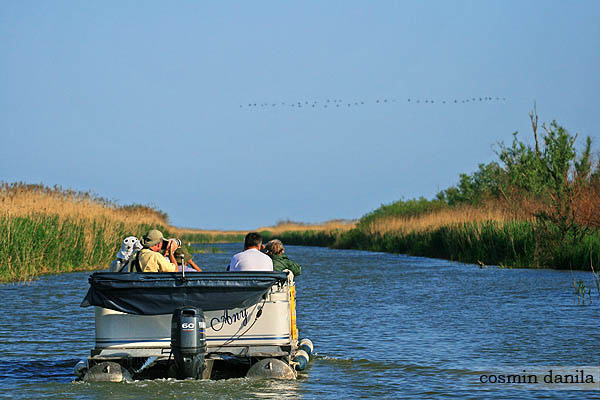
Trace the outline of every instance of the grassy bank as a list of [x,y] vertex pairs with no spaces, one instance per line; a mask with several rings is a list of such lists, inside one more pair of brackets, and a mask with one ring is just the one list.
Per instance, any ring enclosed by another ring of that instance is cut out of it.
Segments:
[[468,263],[514,267],[571,269],[590,270],[590,264],[598,265],[600,260],[600,230],[591,230],[580,238],[568,237],[563,241],[548,241],[535,220],[513,220],[503,217],[502,212],[462,208],[441,211],[408,218],[391,217],[376,219],[372,223],[358,224],[355,228],[332,230],[305,230],[281,231],[274,234],[270,231],[262,232],[266,239],[278,238],[286,244],[318,246],[342,249],[354,249],[386,252],[445,259]]
[[136,205],[120,206],[90,193],[77,192],[56,187],[50,188],[39,185],[15,184],[2,183],[0,187],[0,261],[0,282],[7,282],[28,280],[40,274],[106,268],[113,259],[123,238],[129,235],[140,236],[150,228],[160,229],[168,236],[171,232],[165,214],[148,206]]
[[161,211],[149,206],[136,204],[121,206],[88,192],[77,192],[73,190],[20,183],[0,183],[0,283],[29,280],[41,274],[68,272],[84,270],[106,269],[114,258],[124,237],[132,235],[140,237],[150,229],[160,229],[166,237],[180,237],[184,243],[242,242],[246,232],[181,229],[169,225],[167,215]]
[[3,262],[0,266],[0,282],[28,280],[40,274],[65,272],[106,268],[114,258],[123,238],[130,235],[141,235],[149,229],[156,227],[168,233],[164,226],[155,224],[134,224],[114,223],[107,219],[63,218],[55,214],[32,214],[25,216],[0,216],[0,234],[3,238],[0,250],[0,258]]
[[448,259],[471,263],[489,264],[518,267],[574,269],[589,270],[600,262],[600,159],[592,157],[591,138],[587,137],[580,149],[575,145],[578,135],[572,135],[554,121],[538,131],[538,118],[535,110],[530,113],[534,144],[529,144],[519,140],[515,132],[511,146],[500,143],[497,150],[498,160],[479,165],[478,170],[471,174],[460,174],[458,184],[442,191],[433,200],[423,199],[403,200],[382,206],[362,217],[357,225],[349,229],[324,231],[314,230],[280,232],[276,235],[287,243],[382,251]]
[[423,230],[405,231],[390,231],[379,233],[361,229],[354,229],[338,236],[332,246],[336,248],[349,248],[398,253],[439,258],[471,263],[517,267],[572,269],[589,270],[591,263],[597,264],[600,259],[600,231],[591,232],[580,239],[570,238],[563,242],[556,243],[552,246],[540,241],[538,230],[534,222],[524,221],[490,221],[466,222],[449,225],[444,225]]
[[185,243],[205,244],[214,243],[224,243],[243,242],[246,232],[236,231],[212,231],[188,230],[177,229],[176,231],[179,238]]
[[264,227],[259,229],[265,242],[272,239],[277,238],[288,244],[312,246],[323,246],[328,247],[333,245],[336,239],[340,234],[356,227],[357,221],[337,220],[333,220],[320,224],[308,224],[289,221],[282,221],[272,227]]

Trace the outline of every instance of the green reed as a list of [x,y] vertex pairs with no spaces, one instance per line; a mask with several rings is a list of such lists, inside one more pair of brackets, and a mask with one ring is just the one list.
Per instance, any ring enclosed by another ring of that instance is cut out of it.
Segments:
[[243,242],[244,240],[245,234],[223,233],[183,233],[179,238],[184,242],[200,244],[219,243],[228,243]]
[[333,246],[340,231],[336,230],[329,231],[321,230],[308,230],[286,231],[277,234],[275,235],[269,230],[260,232],[262,234],[264,243],[272,239],[279,239],[285,244],[329,247]]
[[163,226],[152,226],[144,224],[129,226],[106,219],[83,219],[67,218],[49,214],[33,214],[26,216],[16,216],[0,215],[0,282],[24,281],[29,280],[41,274],[56,273],[107,268],[117,252],[124,237],[131,235],[140,236],[149,229],[154,228],[161,229],[166,236],[170,233]]
[[216,254],[225,253],[217,247],[213,246],[209,246],[211,247],[204,247],[196,248],[194,249],[194,253],[207,254]]
[[[287,231],[276,236],[286,244],[321,246],[343,249],[354,249],[386,252],[445,259],[469,263],[478,263],[508,267],[547,268],[589,270],[591,260],[600,260],[600,231],[591,230],[582,239],[574,238],[558,242],[542,234],[540,227],[529,221],[488,221],[484,222],[469,222],[439,227],[424,231],[372,233],[358,227],[350,230],[329,232],[317,231]],[[263,235],[267,240],[273,237],[267,230]]]
[[584,305],[586,304],[586,292],[588,297],[588,301],[590,305],[592,304],[591,289],[587,287],[582,279],[575,281],[574,279],[573,285],[577,299],[577,304],[579,305],[581,300],[581,304]]

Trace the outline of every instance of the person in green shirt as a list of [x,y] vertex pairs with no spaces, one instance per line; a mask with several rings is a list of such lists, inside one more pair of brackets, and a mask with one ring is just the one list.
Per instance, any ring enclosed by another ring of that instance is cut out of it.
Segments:
[[273,271],[282,271],[286,269],[290,270],[295,276],[299,276],[301,273],[302,266],[289,259],[285,253],[285,250],[281,241],[277,239],[274,239],[266,243],[265,249],[266,254],[270,256],[273,262]]

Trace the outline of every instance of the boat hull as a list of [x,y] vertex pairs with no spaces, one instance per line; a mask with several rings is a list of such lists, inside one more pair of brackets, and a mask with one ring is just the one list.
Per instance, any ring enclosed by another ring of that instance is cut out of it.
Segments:
[[[268,295],[267,300],[246,308],[240,308],[205,312],[207,352],[220,352],[222,347],[243,346],[281,346],[292,345],[290,310],[290,302],[286,292],[277,290]],[[169,349],[171,340],[171,315],[137,315],[124,313],[100,307],[95,307],[96,335],[96,350],[148,348]],[[258,318],[259,310],[263,310]]]
[[[172,314],[161,313],[153,314],[136,313],[139,309],[160,310],[182,307],[198,308],[197,303],[204,302],[211,307],[213,295],[219,298],[219,304],[228,304],[227,296],[232,290],[237,293],[239,306],[223,309],[210,308],[202,313],[203,341],[206,345],[202,355],[203,361],[202,379],[245,376],[252,366],[262,359],[268,368],[264,371],[256,366],[251,374],[271,378],[286,379],[296,375],[294,358],[298,345],[295,310],[295,289],[293,274],[289,273],[286,278],[274,274],[276,283],[264,286],[263,292],[251,302],[245,300],[244,290],[255,290],[255,287],[244,282],[270,278],[257,275],[244,276],[232,273],[222,276],[196,274],[188,285],[166,275],[141,276],[137,281],[132,275],[121,280],[118,275],[98,275],[96,280],[91,279],[99,292],[89,292],[84,303],[88,300],[95,308],[95,345],[86,361],[77,370],[80,377],[101,381],[114,378],[108,371],[113,371],[112,363],[118,364],[135,379],[147,379],[173,377],[178,374],[174,369],[175,353],[172,349]],[[148,291],[142,293],[143,297],[135,298],[138,282],[145,285],[144,290],[155,290],[158,297],[152,297]],[[158,281],[159,288],[145,282],[146,278]],[[168,296],[168,290],[180,290],[179,294]],[[167,305],[159,301],[166,298],[173,300]],[[124,298],[129,300],[117,304],[118,300]],[[151,303],[141,302],[138,298],[143,298]],[[123,312],[129,306],[133,312]]]

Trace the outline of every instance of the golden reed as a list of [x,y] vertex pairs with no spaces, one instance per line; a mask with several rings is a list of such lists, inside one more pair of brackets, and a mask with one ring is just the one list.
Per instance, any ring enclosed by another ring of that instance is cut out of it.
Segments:
[[404,235],[413,232],[419,233],[426,231],[432,231],[444,226],[457,226],[465,223],[495,221],[496,222],[505,222],[511,220],[527,220],[531,221],[535,218],[520,212],[516,213],[496,203],[489,203],[483,207],[465,206],[453,208],[448,208],[416,216],[408,217],[385,217],[377,219],[361,229],[366,233],[380,235],[388,233],[398,233]]
[[42,185],[33,185],[21,183],[0,183],[0,256],[2,260],[0,267],[0,282],[7,282],[28,280],[40,274],[106,268],[116,253],[123,238],[128,235],[140,235],[150,227],[168,228],[167,215],[148,206],[139,205],[121,206],[88,192],[78,192],[58,187],[49,188]]
[[317,224],[313,224],[301,223],[288,220],[277,222],[276,225],[268,227],[262,227],[257,230],[260,231],[269,231],[275,236],[285,232],[321,231],[330,232],[343,232],[355,228],[357,225],[357,221],[339,220],[332,220]]

